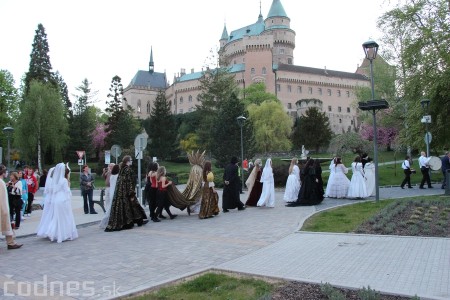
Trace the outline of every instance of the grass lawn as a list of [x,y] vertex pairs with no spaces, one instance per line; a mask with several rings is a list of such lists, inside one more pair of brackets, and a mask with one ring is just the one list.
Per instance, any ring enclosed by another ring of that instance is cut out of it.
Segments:
[[147,299],[152,300],[163,299],[167,300],[171,299],[200,300],[204,299],[213,300],[240,299],[245,300],[260,299],[264,299],[264,296],[269,295],[275,286],[265,281],[249,278],[237,278],[223,274],[211,273],[207,273],[189,281],[172,286],[167,287],[135,297],[129,298],[135,300],[142,300]]

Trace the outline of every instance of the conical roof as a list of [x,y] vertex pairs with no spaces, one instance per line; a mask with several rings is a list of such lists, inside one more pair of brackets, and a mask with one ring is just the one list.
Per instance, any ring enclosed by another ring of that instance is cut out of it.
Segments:
[[287,17],[287,15],[280,0],[273,0],[271,7],[268,14],[267,18],[276,17]]

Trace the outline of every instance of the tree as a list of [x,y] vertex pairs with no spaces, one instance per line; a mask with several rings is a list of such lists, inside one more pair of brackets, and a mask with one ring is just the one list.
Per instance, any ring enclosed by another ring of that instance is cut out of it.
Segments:
[[259,105],[265,101],[278,101],[277,97],[273,94],[266,92],[266,87],[264,83],[253,83],[248,87],[242,90],[241,94],[243,95],[244,102],[246,106],[253,103],[254,104]]
[[105,125],[101,123],[98,123],[95,128],[92,132],[90,136],[91,137],[92,145],[96,152],[96,157],[99,157],[100,152],[105,148],[105,142],[107,135],[106,131],[105,130]]
[[448,0],[403,0],[397,6],[380,17],[378,24],[384,33],[383,39],[392,59],[399,67],[399,79],[397,88],[400,92],[399,98],[404,107],[405,125],[401,130],[399,137],[402,143],[406,145],[410,144],[414,147],[423,149],[424,145],[423,141],[424,127],[419,121],[424,113],[420,105],[420,100],[426,98],[430,99],[431,103],[429,112],[432,117],[433,123],[430,127],[433,137],[431,146],[437,148],[448,147],[450,104],[450,53],[449,49],[450,15],[448,11]]
[[[13,121],[17,120],[20,113],[18,105],[18,95],[17,90],[14,86],[14,80],[12,75],[9,71],[5,70],[0,70],[0,128],[4,128],[8,125],[13,125]],[[0,143],[5,146],[6,137],[4,134],[0,136]]]
[[259,105],[255,104],[251,104],[247,107],[249,114],[249,120],[252,124],[255,143],[255,150],[259,152],[265,153],[273,151],[282,151],[291,150],[292,144],[289,138],[291,134],[292,124],[292,120],[286,113],[281,103],[277,99],[276,101],[270,100],[266,100]]
[[56,80],[59,87],[59,89],[62,101],[64,105],[66,113],[66,116],[68,119],[72,117],[72,104],[69,97],[68,93],[68,89],[67,85],[62,77],[59,73],[58,70],[55,74],[55,80]]
[[348,133],[339,134],[332,138],[330,145],[329,151],[334,154],[341,157],[343,153],[351,152],[356,154],[369,153],[372,144],[368,141],[364,139],[358,134],[354,132],[346,132]]
[[[22,103],[21,108],[20,122],[18,122],[15,134],[16,140],[25,156],[32,160],[37,159],[39,170],[42,170],[42,153],[45,151],[51,151],[55,161],[61,160],[63,150],[66,145],[68,140],[67,131],[68,126],[67,121],[64,115],[64,109],[60,95],[59,90],[50,83],[44,83],[32,80],[29,91]],[[47,108],[51,108],[52,112],[50,115]]]
[[[388,152],[389,151],[391,150],[391,146],[395,141],[397,137],[398,133],[398,129],[391,127],[387,127],[377,126],[377,139],[378,145],[381,145],[387,147]],[[362,138],[369,141],[373,141],[373,126],[362,125],[361,129],[360,134]]]
[[50,61],[49,52],[49,47],[45,30],[44,26],[42,24],[38,24],[38,28],[37,28],[32,46],[32,51],[30,55],[30,60],[29,71],[26,73],[24,81],[24,94],[27,95],[29,91],[30,87],[31,81],[35,80],[39,81],[43,83],[51,83],[55,87],[57,87],[57,83],[55,79]]
[[306,148],[313,149],[318,152],[320,147],[325,147],[329,144],[333,134],[330,127],[329,120],[325,113],[320,112],[317,108],[313,107],[306,110],[305,115],[300,116],[297,120],[293,131],[292,138],[293,144],[296,149],[300,149],[303,144]]
[[177,133],[175,129],[175,120],[170,109],[170,104],[166,99],[164,91],[160,91],[157,96],[154,104],[154,108],[151,112],[150,117],[144,121],[144,127],[151,141],[150,150],[151,155],[162,159],[166,159],[172,157],[174,145]]

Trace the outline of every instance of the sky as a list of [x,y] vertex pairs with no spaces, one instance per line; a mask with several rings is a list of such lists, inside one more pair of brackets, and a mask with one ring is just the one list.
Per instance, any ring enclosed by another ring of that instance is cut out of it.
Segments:
[[[181,0],[110,0],[106,1],[94,0],[0,0],[0,68],[12,72],[18,88],[22,77],[28,71],[33,40],[38,23],[42,23],[46,31],[50,51],[49,55],[53,70],[59,72],[68,86],[71,101],[77,93],[76,89],[86,77],[91,83],[92,90],[98,92],[96,105],[104,110],[112,78],[119,75],[125,88],[138,70],[147,70],[152,46],[156,72],[166,72],[168,80],[172,83],[174,75],[183,68],[189,73],[192,69],[199,71],[210,62],[211,50],[217,51],[225,23],[229,34],[233,30],[255,23],[261,8],[262,16],[266,18],[273,0],[193,0],[189,1]],[[376,26],[376,21],[387,9],[385,0],[280,0],[291,22],[291,27],[296,33],[296,47],[294,53],[294,65],[354,72],[364,56],[361,44],[370,39],[378,41],[382,35]]]

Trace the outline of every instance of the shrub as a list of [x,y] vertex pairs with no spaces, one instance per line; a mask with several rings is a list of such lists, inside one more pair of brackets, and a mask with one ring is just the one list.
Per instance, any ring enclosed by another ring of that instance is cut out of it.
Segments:
[[360,300],[377,300],[381,298],[380,294],[376,291],[371,289],[369,285],[366,290],[365,286],[358,292],[358,296],[362,299]]

